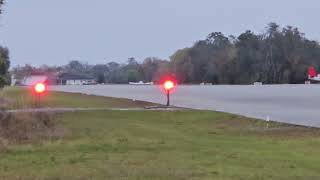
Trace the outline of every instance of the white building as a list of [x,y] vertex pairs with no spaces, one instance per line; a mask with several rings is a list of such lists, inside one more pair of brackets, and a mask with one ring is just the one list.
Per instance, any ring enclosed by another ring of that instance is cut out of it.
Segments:
[[15,85],[17,84],[21,85],[26,86],[31,86],[36,84],[37,83],[45,83],[49,85],[56,85],[57,83],[57,76],[48,74],[49,75],[33,74],[35,75],[30,75],[25,77],[21,80],[15,80],[14,84],[11,85]]
[[59,80],[59,84],[64,85],[88,85],[97,84],[94,78],[92,78],[80,75],[77,75],[65,73],[61,75],[60,74]]
[[29,76],[28,76],[22,79],[24,80],[21,81],[21,85],[26,86],[31,86],[35,84],[40,82],[43,83],[47,82],[48,81],[48,77],[44,75],[31,75]]

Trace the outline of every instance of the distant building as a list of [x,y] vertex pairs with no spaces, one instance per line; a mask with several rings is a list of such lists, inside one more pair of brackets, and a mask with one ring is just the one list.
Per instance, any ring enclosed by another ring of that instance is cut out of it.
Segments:
[[37,83],[42,82],[40,83],[45,83],[49,85],[90,85],[97,84],[96,80],[94,78],[82,75],[79,75],[67,73],[63,73],[59,75],[51,75],[35,74],[27,76],[18,81],[20,83],[16,83],[17,80],[15,80],[15,83],[11,85],[14,85],[31,86]]
[[96,80],[93,78],[81,75],[72,74],[68,73],[64,73],[59,76],[58,84],[63,85],[90,85],[97,84]]
[[40,83],[45,83],[49,85],[56,85],[57,83],[57,78],[55,76],[47,75],[30,75],[25,77],[20,81],[21,85],[26,86],[31,86],[37,83],[42,82]]

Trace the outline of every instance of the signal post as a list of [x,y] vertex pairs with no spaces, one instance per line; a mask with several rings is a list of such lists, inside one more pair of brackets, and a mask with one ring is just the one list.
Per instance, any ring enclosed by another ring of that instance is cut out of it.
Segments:
[[40,106],[41,100],[41,96],[46,93],[48,89],[46,84],[44,83],[36,83],[33,87],[32,89],[36,97],[36,103],[39,108]]

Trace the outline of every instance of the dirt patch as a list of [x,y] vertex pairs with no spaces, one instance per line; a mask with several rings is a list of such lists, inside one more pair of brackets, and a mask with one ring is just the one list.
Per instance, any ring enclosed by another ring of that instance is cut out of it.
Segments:
[[45,112],[25,113],[10,113],[0,112],[0,149],[2,145],[4,147],[10,144],[36,143],[46,140],[53,140],[61,138],[66,134],[66,131],[60,124],[56,119],[57,114]]

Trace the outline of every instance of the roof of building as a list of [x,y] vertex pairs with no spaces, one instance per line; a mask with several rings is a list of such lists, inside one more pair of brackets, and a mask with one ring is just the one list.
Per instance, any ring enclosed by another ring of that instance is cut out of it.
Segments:
[[88,76],[75,74],[65,73],[64,73],[59,76],[60,80],[91,80],[95,78],[93,78]]
[[47,81],[48,79],[48,77],[43,75],[30,75],[32,76],[28,76],[23,79],[22,84],[22,85],[29,86],[33,85],[39,82],[42,82],[43,83]]

